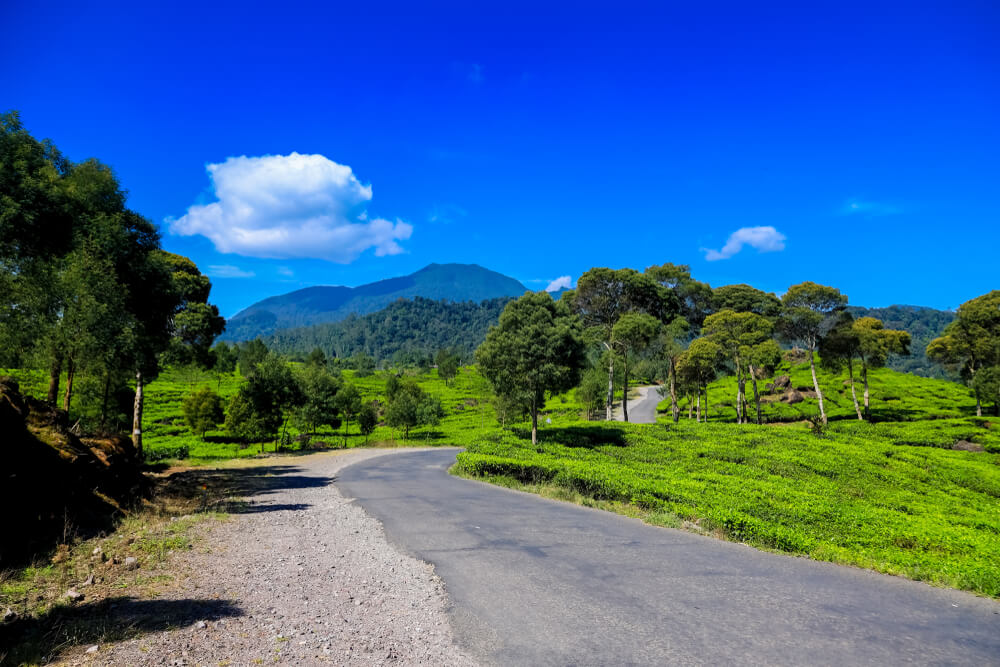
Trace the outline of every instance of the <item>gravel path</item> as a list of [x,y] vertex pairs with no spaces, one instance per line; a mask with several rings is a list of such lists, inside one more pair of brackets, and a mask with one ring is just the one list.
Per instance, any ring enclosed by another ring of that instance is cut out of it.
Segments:
[[145,634],[136,639],[99,647],[96,653],[77,653],[76,664],[141,665],[190,665],[319,664],[358,665],[391,664],[470,665],[475,663],[456,646],[447,614],[448,600],[442,584],[430,565],[404,554],[387,542],[380,523],[342,496],[330,482],[339,469],[364,459],[394,454],[391,450],[356,450],[346,453],[329,453],[267,461],[267,490],[252,499],[245,512],[219,523],[211,522],[204,537],[192,552],[177,557],[180,584],[153,601],[136,601],[135,624],[141,628],[144,613],[172,619],[176,629]]

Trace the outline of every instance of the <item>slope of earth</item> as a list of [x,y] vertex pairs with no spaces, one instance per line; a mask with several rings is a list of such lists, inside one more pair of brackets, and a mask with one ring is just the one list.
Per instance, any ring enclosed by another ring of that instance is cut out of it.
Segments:
[[352,314],[362,315],[376,311],[401,298],[423,297],[436,300],[445,299],[458,302],[483,300],[522,295],[527,289],[519,281],[476,265],[456,264],[432,264],[410,275],[388,279],[355,287],[333,286],[316,286],[269,298],[251,305],[229,320],[223,339],[241,341],[269,335],[279,330],[341,320]]

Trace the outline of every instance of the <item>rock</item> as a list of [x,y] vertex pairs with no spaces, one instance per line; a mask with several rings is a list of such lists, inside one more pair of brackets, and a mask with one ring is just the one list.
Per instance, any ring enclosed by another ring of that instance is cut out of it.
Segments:
[[783,360],[793,365],[801,364],[809,360],[808,351],[796,347],[784,352],[782,355]]
[[82,600],[84,596],[80,593],[74,590],[75,589],[70,589],[65,593],[63,597],[75,602],[76,601]]
[[128,556],[130,557],[125,558],[124,563],[126,569],[133,570],[139,568],[139,562],[137,558],[132,556]]
[[18,615],[13,609],[7,608],[3,615],[2,621],[5,623],[13,621],[17,619]]
[[984,448],[982,445],[965,440],[959,440],[952,446],[952,450],[956,450],[972,452],[983,452]]
[[196,623],[196,628],[201,629],[203,629],[207,627],[207,625],[205,621],[200,621]]
[[776,377],[773,384],[773,389],[777,391],[783,391],[791,387],[791,381],[790,377],[786,375]]
[[790,404],[794,404],[802,402],[804,399],[803,395],[797,390],[791,390],[785,394],[782,400]]
[[94,584],[94,576],[92,572],[88,577],[81,585],[82,586],[90,586]]
[[99,645],[93,645],[89,647],[84,651],[88,654],[92,654],[97,653],[99,649]]

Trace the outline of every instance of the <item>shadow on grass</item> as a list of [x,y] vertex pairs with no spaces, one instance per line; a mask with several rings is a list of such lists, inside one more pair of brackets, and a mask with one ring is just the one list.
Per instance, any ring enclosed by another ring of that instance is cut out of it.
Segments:
[[[587,425],[583,426],[549,427],[540,428],[538,436],[540,442],[553,442],[569,447],[593,448],[603,446],[612,446],[623,447],[627,445],[624,431],[619,428],[602,425]],[[531,436],[530,428],[514,427],[511,433],[520,438],[530,440]]]
[[0,626],[0,664],[34,664],[48,661],[67,647],[103,643],[138,637],[147,633],[190,625],[199,621],[211,621],[243,615],[243,611],[232,601],[204,599],[159,600],[143,600],[131,597],[115,597],[95,602],[79,604],[71,607],[57,607],[38,617],[25,618]]

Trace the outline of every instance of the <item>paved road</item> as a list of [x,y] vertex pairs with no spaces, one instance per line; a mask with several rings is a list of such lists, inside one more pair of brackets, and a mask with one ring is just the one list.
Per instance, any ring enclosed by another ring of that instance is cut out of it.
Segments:
[[453,598],[452,617],[459,640],[483,661],[510,665],[737,664],[1000,664],[1000,603],[975,596],[855,569],[756,551],[751,548],[675,530],[658,528],[612,514],[516,492],[447,475],[457,450],[437,450],[385,456],[348,467],[339,474],[338,486],[383,522],[390,539],[435,566]]
[[[644,386],[636,388],[641,396],[637,398],[629,400],[628,405],[629,419],[630,423],[651,424],[656,422],[656,407],[661,399],[656,386]],[[623,415],[620,402],[618,402],[614,411],[615,420],[623,421]]]

